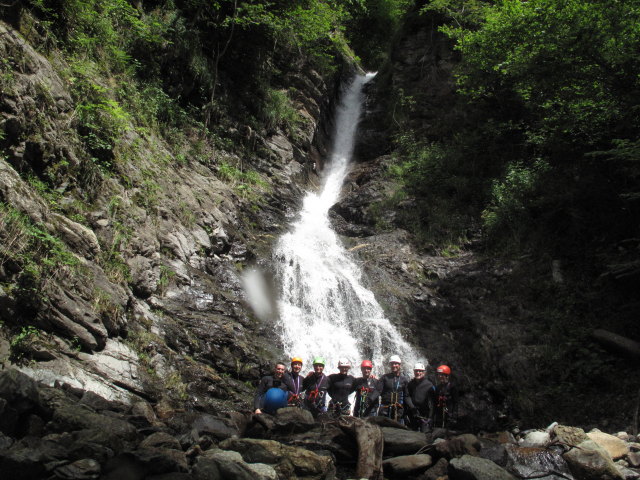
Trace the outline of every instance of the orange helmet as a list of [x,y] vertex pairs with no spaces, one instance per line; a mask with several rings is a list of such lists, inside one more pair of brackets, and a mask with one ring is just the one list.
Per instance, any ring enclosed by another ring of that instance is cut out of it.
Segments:
[[363,360],[361,364],[361,368],[364,367],[373,368],[373,365],[371,361],[369,360]]
[[293,357],[291,360],[291,364],[298,362],[298,363],[303,364],[303,359],[300,357]]
[[439,367],[438,365],[436,372],[439,374],[451,375],[451,368],[446,365],[441,365]]

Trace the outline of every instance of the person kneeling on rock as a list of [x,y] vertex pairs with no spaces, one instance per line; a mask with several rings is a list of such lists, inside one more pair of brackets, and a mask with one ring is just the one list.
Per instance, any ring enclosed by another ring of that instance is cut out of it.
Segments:
[[277,363],[274,368],[273,375],[264,376],[259,383],[254,400],[254,413],[259,414],[265,413],[274,414],[278,408],[282,408],[287,406],[288,393],[293,390],[293,386],[290,381],[290,378],[285,378],[285,365],[282,363]]
[[379,416],[386,416],[404,425],[405,409],[409,411],[414,410],[414,406],[411,398],[408,393],[408,384],[409,380],[400,372],[401,362],[400,356],[392,355],[389,360],[391,372],[383,375],[380,379],[376,390],[371,394],[370,400],[373,404],[380,396]]

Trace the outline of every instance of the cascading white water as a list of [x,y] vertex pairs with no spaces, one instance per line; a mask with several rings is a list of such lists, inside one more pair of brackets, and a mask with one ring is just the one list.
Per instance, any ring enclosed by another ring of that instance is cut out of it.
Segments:
[[[376,372],[380,374],[389,355],[399,354],[406,366],[417,358],[415,352],[384,315],[372,292],[363,286],[361,270],[330,226],[328,210],[338,199],[353,150],[354,139],[362,103],[362,87],[373,75],[357,76],[347,91],[336,113],[336,124],[332,154],[325,173],[323,187],[319,193],[307,193],[299,219],[293,226],[291,231],[280,238],[274,251],[277,279],[280,283],[281,292],[278,304],[282,338],[287,355],[303,357],[305,370],[310,369],[313,356],[323,356],[326,361],[325,374],[337,371],[338,358],[347,357],[356,367],[362,359],[372,359]],[[352,372],[358,377],[359,368]]]

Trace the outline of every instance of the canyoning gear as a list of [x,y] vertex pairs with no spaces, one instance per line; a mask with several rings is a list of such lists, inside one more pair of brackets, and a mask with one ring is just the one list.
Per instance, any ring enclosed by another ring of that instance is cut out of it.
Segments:
[[422,371],[426,370],[425,364],[421,363],[416,363],[413,368],[414,372],[416,370],[422,370]]
[[325,361],[323,357],[315,357],[313,360],[312,364],[315,365],[325,365]]
[[350,403],[348,399],[349,395],[355,391],[355,377],[348,374],[336,373],[338,374],[332,374],[328,376],[328,383],[327,392],[331,398],[331,403],[339,403],[343,405],[348,405],[350,408]]
[[334,417],[349,416],[351,412],[351,404],[347,401],[346,403],[340,402],[335,402],[331,400],[327,411]]
[[444,428],[448,428],[457,421],[458,411],[458,392],[455,384],[448,382],[439,384],[430,388],[428,392],[429,418],[435,427]]
[[270,414],[274,414],[279,408],[283,408],[287,406],[288,392],[277,387],[273,387],[268,390],[264,396],[263,407],[262,405],[261,409]]
[[344,358],[341,358],[338,363],[338,367],[351,367],[350,361],[348,359]]
[[300,357],[293,357],[291,360],[291,364],[296,363],[296,362],[302,364],[303,364],[303,359]]
[[303,407],[311,412],[315,418],[319,413],[326,411],[326,395],[328,384],[328,377],[323,373],[319,375],[312,373],[303,380],[302,387],[305,393],[305,397],[303,403]]
[[373,365],[371,361],[369,360],[363,360],[361,364],[361,368],[367,368],[365,367],[372,368],[373,368]]
[[450,375],[451,373],[450,367],[449,367],[446,365],[439,365],[441,366],[437,367],[436,372],[437,374],[441,374]]
[[399,363],[401,364],[402,362],[399,356],[397,355],[392,355],[389,359],[388,363]]
[[377,401],[374,405],[369,398],[370,395],[376,388],[378,381],[374,376],[367,377],[369,378],[360,377],[355,380],[354,385],[356,393],[354,405],[354,416],[363,418],[364,417],[377,415],[378,406]]
[[281,378],[276,378],[272,375],[267,375],[262,378],[259,384],[254,397],[254,408],[255,410],[263,408],[265,400],[265,393],[272,388],[277,388],[287,392],[292,391],[294,387],[289,376],[284,376]]
[[376,387],[369,397],[370,401],[374,402],[380,399],[379,416],[386,416],[404,424],[403,415],[404,417],[404,408],[410,409],[414,407],[412,400],[408,393],[408,385],[409,381],[407,377],[392,372],[386,374],[381,377]]
[[288,379],[290,386],[289,405],[294,406],[301,407],[301,396],[303,392],[303,377],[298,373],[293,372],[289,372],[285,374]]

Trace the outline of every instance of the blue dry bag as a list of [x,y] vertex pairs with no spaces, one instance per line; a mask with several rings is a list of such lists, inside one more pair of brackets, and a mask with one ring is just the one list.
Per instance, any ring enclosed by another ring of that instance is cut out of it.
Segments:
[[277,409],[282,408],[287,406],[288,392],[279,388],[273,388],[268,389],[264,396],[264,412],[271,414],[275,413]]

